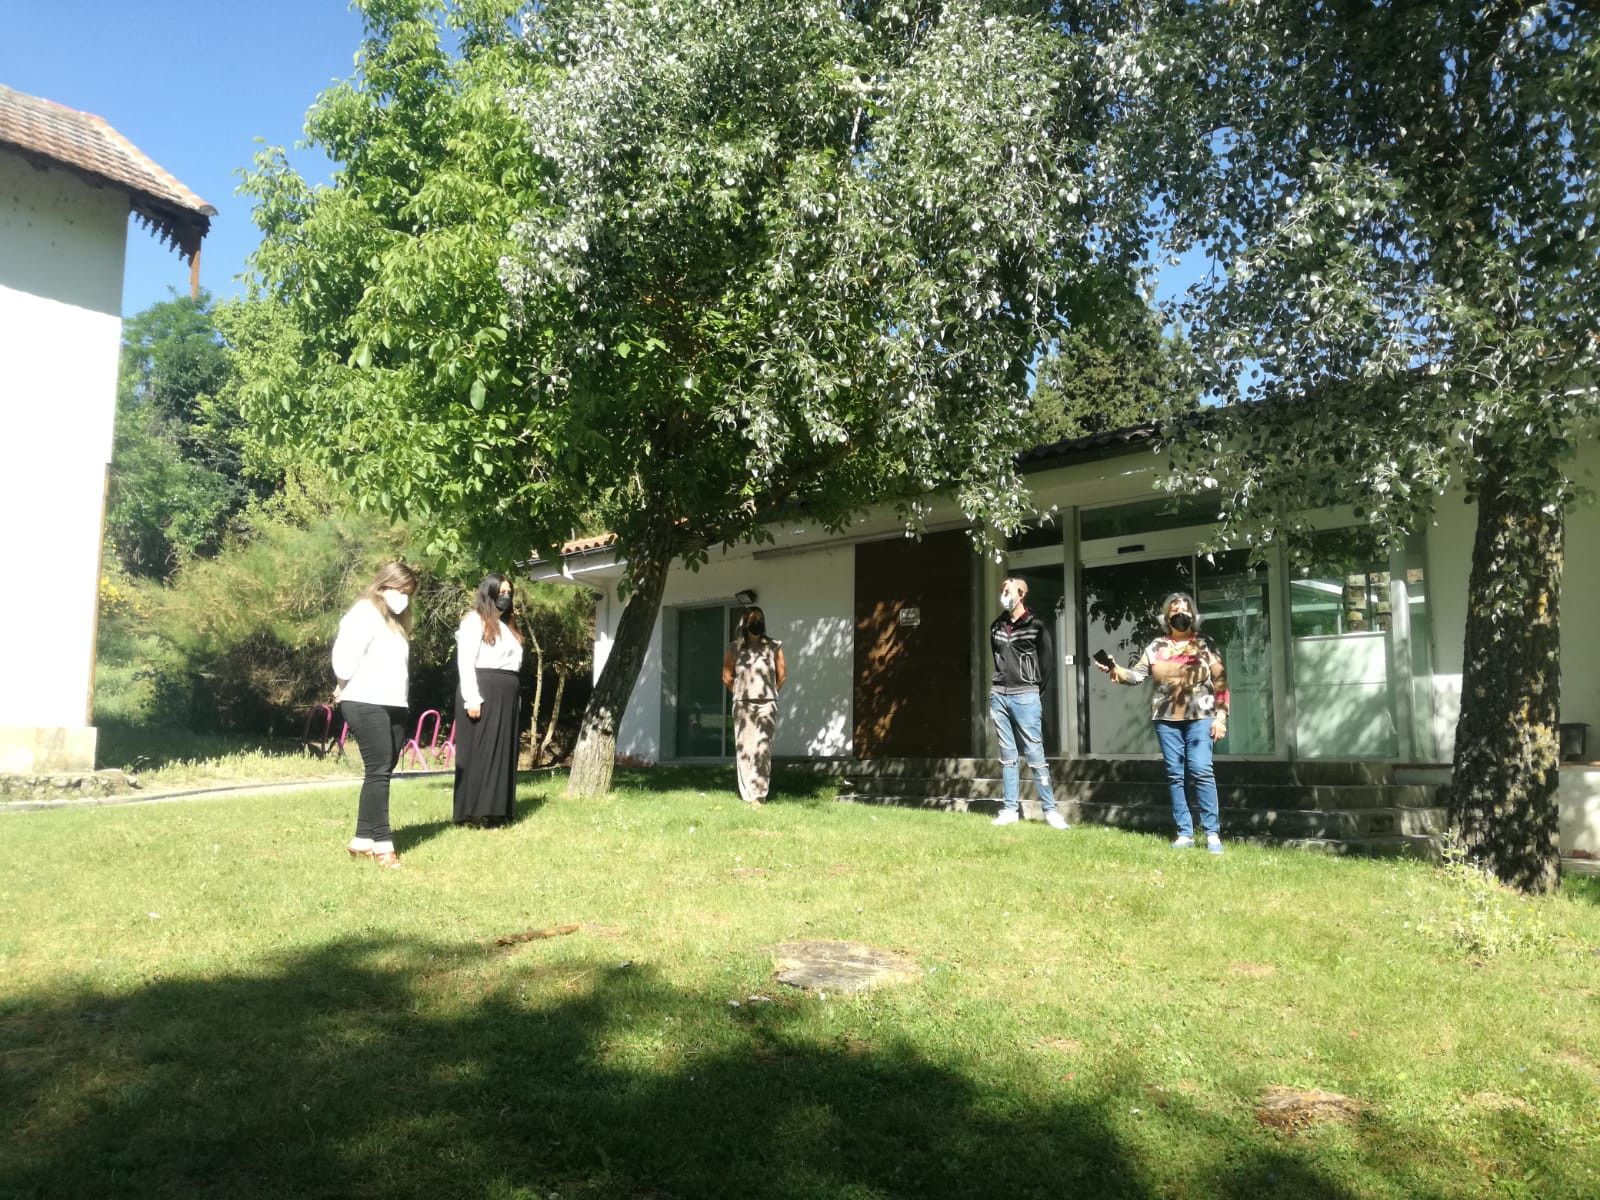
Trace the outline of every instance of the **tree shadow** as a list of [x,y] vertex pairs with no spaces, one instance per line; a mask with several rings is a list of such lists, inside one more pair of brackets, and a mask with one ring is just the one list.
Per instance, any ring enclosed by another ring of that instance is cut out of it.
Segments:
[[[734,765],[730,762],[726,764],[669,765],[616,769],[613,779],[612,790],[657,793],[679,791],[701,791],[711,793],[729,793],[737,799],[738,791]],[[809,770],[778,767],[773,771],[768,803],[824,804],[833,802],[837,793],[836,782]]]
[[[1569,871],[1563,874],[1561,880],[1561,889],[1566,895],[1600,905],[1600,874],[1588,873],[1581,874]],[[1600,955],[1600,947],[1595,952]]]
[[[91,988],[6,1000],[0,1009],[0,1186],[5,1197],[293,1196],[832,1197],[1147,1197],[1167,1193],[1168,1151],[1123,1144],[1112,1113],[1125,1110],[1126,1090],[1041,1097],[934,1062],[892,1031],[871,1046],[804,1019],[817,1000],[787,996],[734,1008],[724,998],[676,988],[651,969],[592,957],[488,959],[482,946],[350,937],[230,976],[152,980],[127,992]],[[1159,1116],[1170,1124],[1198,1196],[1276,1195],[1345,1200],[1354,1194],[1290,1144],[1243,1140],[1222,1118],[1172,1096]]]

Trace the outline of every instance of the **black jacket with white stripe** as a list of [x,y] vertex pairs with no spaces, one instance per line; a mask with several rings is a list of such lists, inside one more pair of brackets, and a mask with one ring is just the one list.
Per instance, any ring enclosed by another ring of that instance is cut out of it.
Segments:
[[1043,692],[1049,687],[1053,662],[1053,647],[1049,628],[1045,621],[1031,610],[1026,610],[1017,619],[1003,614],[993,622],[989,631],[994,664],[992,691],[1002,694],[1022,694],[1032,691]]

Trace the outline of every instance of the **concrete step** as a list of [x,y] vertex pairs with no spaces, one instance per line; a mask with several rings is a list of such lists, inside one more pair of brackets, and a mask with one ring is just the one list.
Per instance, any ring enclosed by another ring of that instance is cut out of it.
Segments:
[[[1400,807],[1434,807],[1443,799],[1436,788],[1422,785],[1299,785],[1231,783],[1219,780],[1219,799],[1224,807],[1259,809],[1350,809]],[[1004,792],[1000,778],[934,779],[840,777],[840,793],[868,793],[878,796],[964,796],[970,799],[998,799]],[[1058,799],[1097,803],[1166,805],[1169,797],[1166,782],[1053,780]],[[1031,791],[1031,775],[1024,773],[1024,792]]]
[[1290,839],[1250,838],[1240,839],[1251,843],[1268,845],[1278,848],[1297,849],[1334,855],[1387,858],[1404,858],[1435,862],[1441,859],[1442,842],[1439,837],[1432,835],[1396,835],[1351,839],[1322,839],[1316,838]]
[[[1342,840],[1397,836],[1441,836],[1448,826],[1446,809],[1438,808],[1374,808],[1344,811],[1231,809],[1225,806],[1222,810],[1223,836]],[[1079,821],[1140,830],[1170,830],[1174,824],[1168,805],[1122,805],[1087,803],[1068,806],[1069,815],[1075,809]]]
[[[1232,761],[1218,760],[1216,772],[1220,782],[1272,786],[1386,786],[1396,784],[1395,765],[1381,762],[1299,761],[1294,763],[1271,761]],[[846,758],[816,759],[783,758],[776,764],[844,778],[948,780],[998,778],[1000,770],[997,758],[889,758],[862,760]],[[1049,762],[1053,779],[1063,782],[1165,782],[1165,767],[1159,758],[1143,759],[1051,758]],[[1408,783],[1422,783],[1426,780],[1407,779]]]
[[[1440,807],[1397,806],[1342,810],[1230,808],[1226,803],[1221,810],[1224,840],[1325,853],[1437,860],[1442,836],[1448,827],[1447,809]],[[1070,822],[1102,825],[1170,837],[1174,828],[1170,808],[1164,800],[1158,804],[1113,804],[1062,799],[1061,807]],[[1000,808],[998,797],[969,795],[962,789],[942,794],[929,792],[889,793],[873,791],[841,792],[840,799],[853,802],[993,816]],[[1036,800],[1029,794],[1022,800],[1023,815],[1033,821],[1043,817]]]

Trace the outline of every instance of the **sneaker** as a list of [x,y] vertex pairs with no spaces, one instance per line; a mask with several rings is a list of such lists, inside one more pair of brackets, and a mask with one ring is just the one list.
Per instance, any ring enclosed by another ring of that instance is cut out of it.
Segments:
[[1195,844],[1193,837],[1189,836],[1180,836],[1171,843],[1171,848],[1177,850],[1185,850],[1193,848]]
[[1223,852],[1223,846],[1219,834],[1212,833],[1207,835],[1207,843],[1206,848],[1208,852],[1213,855],[1221,855]]
[[1065,830],[1069,828],[1068,823],[1062,814],[1057,810],[1050,810],[1045,817],[1046,822],[1051,828],[1059,830]]
[[1005,809],[993,819],[992,824],[996,826],[1004,826],[1016,823],[1021,819],[1019,810],[1014,809]]

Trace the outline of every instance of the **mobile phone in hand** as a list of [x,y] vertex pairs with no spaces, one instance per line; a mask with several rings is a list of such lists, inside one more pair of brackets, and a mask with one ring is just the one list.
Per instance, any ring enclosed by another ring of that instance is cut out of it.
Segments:
[[1114,661],[1110,655],[1103,649],[1099,649],[1094,652],[1092,656],[1095,661],[1108,669],[1114,666]]

